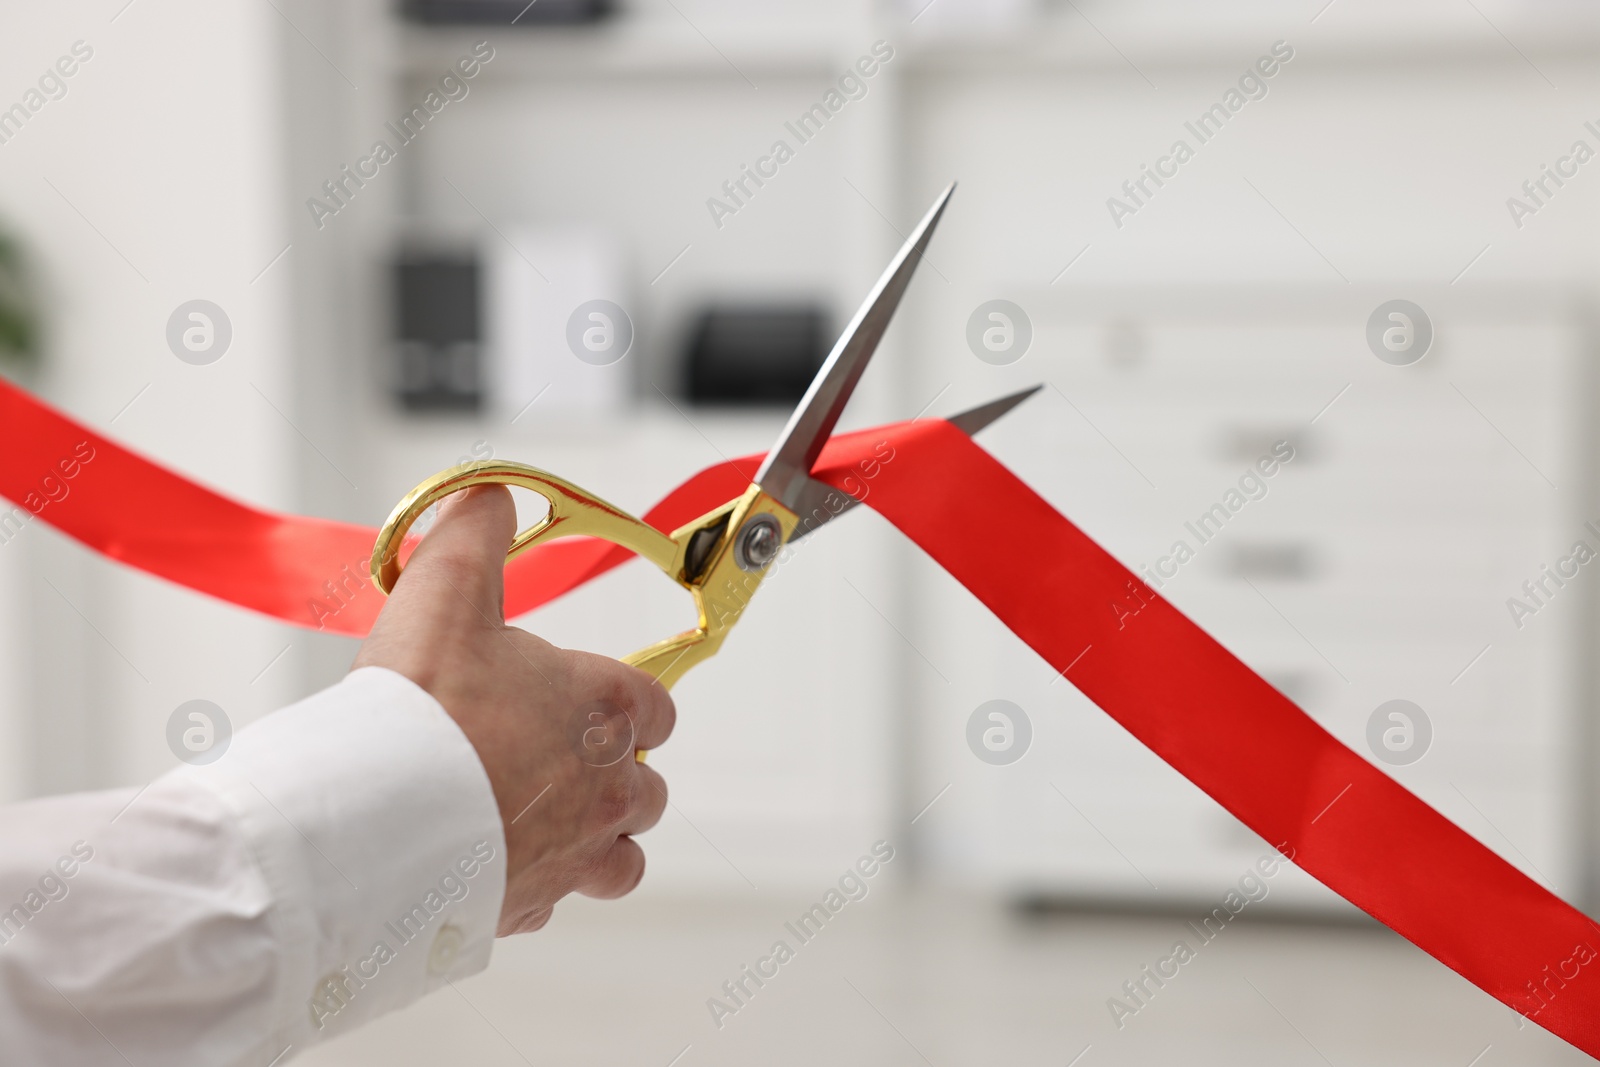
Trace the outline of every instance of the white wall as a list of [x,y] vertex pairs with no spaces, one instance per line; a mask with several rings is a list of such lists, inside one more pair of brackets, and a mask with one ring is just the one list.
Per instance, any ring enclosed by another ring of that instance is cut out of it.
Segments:
[[[10,103],[79,39],[93,49],[62,99],[46,104],[0,152],[0,211],[34,251],[50,303],[46,396],[129,446],[247,500],[279,508],[291,505],[288,476],[295,449],[293,384],[287,373],[284,263],[265,270],[286,242],[278,189],[283,128],[280,71],[269,45],[284,28],[270,5],[100,3],[84,7],[22,6],[9,13],[0,51],[0,97]],[[179,703],[199,697],[217,702],[238,726],[282,702],[293,689],[283,663],[256,680],[287,640],[278,627],[96,559],[36,524],[0,558],[12,604],[4,693],[27,722],[25,778],[14,787],[29,792],[147,780],[175,762],[165,743],[166,718]],[[176,305],[197,297],[219,303],[233,322],[232,348],[210,367],[184,364],[166,347],[165,324]]]

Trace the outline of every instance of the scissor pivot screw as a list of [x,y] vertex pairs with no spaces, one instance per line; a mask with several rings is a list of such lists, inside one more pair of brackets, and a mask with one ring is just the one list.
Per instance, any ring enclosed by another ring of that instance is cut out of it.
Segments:
[[763,571],[776,557],[782,545],[782,530],[776,518],[768,512],[751,517],[740,529],[734,548],[735,563],[743,570],[749,572]]

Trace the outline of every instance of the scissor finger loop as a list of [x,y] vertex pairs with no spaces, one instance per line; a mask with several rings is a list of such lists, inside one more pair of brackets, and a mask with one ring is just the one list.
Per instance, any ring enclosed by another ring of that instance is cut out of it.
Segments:
[[682,550],[672,539],[604,500],[559,477],[536,468],[512,462],[476,462],[450,468],[421,483],[398,504],[380,531],[371,560],[371,573],[376,584],[385,593],[391,592],[402,570],[400,551],[413,524],[428,508],[448,496],[478,485],[497,484],[530,490],[547,500],[548,511],[540,520],[516,535],[507,553],[508,562],[537,543],[559,537],[586,535],[599,537],[632,550],[671,575],[682,567]]

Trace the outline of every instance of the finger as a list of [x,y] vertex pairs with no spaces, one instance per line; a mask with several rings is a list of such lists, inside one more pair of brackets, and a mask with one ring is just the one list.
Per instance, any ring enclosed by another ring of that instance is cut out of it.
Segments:
[[645,857],[642,848],[629,837],[624,836],[617,839],[598,863],[594,872],[577,890],[583,895],[599,899],[612,899],[625,895],[638,885],[644,875]]
[[505,937],[520,933],[536,932],[547,924],[553,913],[553,906],[517,908],[508,901],[504,908],[497,924],[496,937]]
[[622,707],[633,727],[635,748],[654,749],[666,741],[675,724],[675,705],[669,693],[652,675],[608,657],[582,652],[570,652],[577,691],[587,699],[611,702]]
[[668,802],[668,793],[665,781],[657,771],[647,765],[628,760],[626,769],[633,777],[633,802],[628,813],[615,827],[619,834],[639,834],[651,829],[660,821]]
[[516,518],[515,505],[508,489],[500,485],[479,485],[441,500],[438,518],[403,570],[391,599],[452,615],[460,613],[491,623],[503,623],[503,576],[505,557],[515,533]]
[[643,688],[639,698],[642,712],[639,718],[636,743],[638,748],[647,750],[656,748],[666,742],[675,727],[676,717],[675,703],[666,687],[646,672],[630,667],[635,683]]

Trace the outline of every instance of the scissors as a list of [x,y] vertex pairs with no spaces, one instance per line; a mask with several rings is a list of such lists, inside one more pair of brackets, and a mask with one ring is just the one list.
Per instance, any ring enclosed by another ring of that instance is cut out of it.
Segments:
[[[388,595],[402,571],[398,549],[421,512],[448,495],[480,484],[501,484],[533,490],[549,503],[547,515],[514,538],[507,555],[508,561],[535,545],[561,537],[592,536],[622,546],[647,559],[692,595],[698,612],[698,626],[624,657],[622,661],[648,672],[669,688],[690,668],[716,653],[784,547],[858,504],[859,500],[812,477],[811,471],[898,306],[954,188],[953,182],[937,199],[889,265],[841,335],[744,493],[667,535],[555,474],[514,462],[478,461],[450,468],[422,482],[400,501],[380,531],[370,562],[375,585]],[[1042,387],[1035,386],[951,417],[948,421],[972,436]]]

